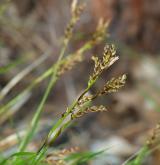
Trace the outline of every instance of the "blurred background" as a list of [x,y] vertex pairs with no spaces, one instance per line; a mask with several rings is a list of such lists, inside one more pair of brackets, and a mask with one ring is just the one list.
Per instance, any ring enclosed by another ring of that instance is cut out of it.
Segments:
[[[106,164],[118,165],[135,153],[142,147],[151,131],[159,121],[160,115],[160,44],[160,0],[86,0],[86,9],[74,31],[74,37],[70,44],[66,54],[74,51],[87,40],[94,31],[100,18],[104,18],[105,21],[110,20],[107,39],[90,51],[86,53],[86,57],[85,61],[79,64],[73,69],[62,76],[51,93],[45,106],[45,110],[41,118],[40,127],[37,135],[29,147],[29,150],[36,150],[56,119],[59,118],[66,108],[80,93],[86,85],[88,77],[92,70],[93,64],[89,58],[93,55],[101,56],[103,52],[103,48],[106,42],[115,44],[117,49],[117,53],[120,57],[119,61],[111,67],[95,85],[93,91],[99,88],[108,78],[126,73],[127,75],[127,82],[124,88],[114,94],[108,95],[96,101],[109,107],[109,112],[105,113],[98,113],[90,114],[74,122],[72,126],[57,140],[54,146],[78,146],[83,150],[90,150],[94,151],[108,148],[107,155],[92,162],[92,164],[99,165],[108,165]],[[7,84],[11,80],[19,73],[36,61],[41,59],[41,62],[14,87],[9,92],[0,102],[2,106],[28,86],[37,76],[41,74],[54,63],[58,56],[62,38],[66,25],[70,17],[70,0],[0,0],[0,87],[1,91]],[[6,113],[0,116],[0,152],[7,154],[12,152],[16,147],[16,139],[10,143],[4,143],[4,139],[12,136],[17,132],[22,132],[30,120],[45,91],[48,80],[45,80],[36,88],[29,93],[17,104]],[[157,149],[151,156],[147,158],[145,165],[159,165],[160,159],[160,153]]]

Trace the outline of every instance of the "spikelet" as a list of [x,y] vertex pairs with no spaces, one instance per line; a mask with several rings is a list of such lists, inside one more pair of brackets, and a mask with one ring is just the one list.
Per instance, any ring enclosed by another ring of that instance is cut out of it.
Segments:
[[70,56],[68,56],[65,60],[65,61],[61,66],[58,72],[58,76],[60,76],[66,72],[72,69],[75,65],[83,60],[82,54],[78,54],[78,53],[77,51],[74,55]]
[[82,106],[87,102],[92,101],[93,95],[89,94],[91,95],[86,95],[88,96],[84,95],[81,99],[78,100],[78,105],[81,107]]
[[107,44],[104,49],[103,57],[102,60],[97,57],[93,56],[92,59],[93,60],[95,64],[93,73],[90,77],[88,84],[88,85],[93,84],[91,83],[96,81],[96,80],[104,70],[111,66],[113,63],[119,59],[117,55],[116,57],[116,52],[115,47],[112,43],[112,45],[109,45]]
[[107,82],[104,86],[98,93],[98,95],[101,95],[109,93],[115,92],[119,89],[125,85],[126,79],[126,75],[125,74],[121,76],[120,76],[117,78],[113,78]]
[[102,105],[98,106],[94,106],[88,107],[84,110],[81,111],[81,110],[74,114],[73,112],[72,114],[72,119],[78,118],[82,116],[91,112],[103,112],[107,111],[107,108]]
[[106,44],[105,48],[104,46],[103,60],[101,66],[101,68],[105,69],[112,65],[117,59],[118,61],[118,56],[116,56],[116,50],[114,45],[112,44],[110,45]]
[[79,19],[81,14],[83,11],[85,7],[85,4],[84,3],[80,4],[78,4],[76,0],[73,0],[71,7],[71,19],[66,28],[64,34],[64,43],[66,43],[72,36],[73,32],[73,28],[75,24],[76,24]]

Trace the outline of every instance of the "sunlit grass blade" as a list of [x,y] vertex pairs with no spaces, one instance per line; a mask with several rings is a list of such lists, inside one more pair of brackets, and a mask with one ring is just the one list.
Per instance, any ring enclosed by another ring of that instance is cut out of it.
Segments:
[[1,162],[0,161],[0,165],[24,165],[24,164],[26,165],[30,165],[31,162],[33,162],[31,161],[35,159],[36,155],[35,153],[29,152],[18,152],[5,159]]

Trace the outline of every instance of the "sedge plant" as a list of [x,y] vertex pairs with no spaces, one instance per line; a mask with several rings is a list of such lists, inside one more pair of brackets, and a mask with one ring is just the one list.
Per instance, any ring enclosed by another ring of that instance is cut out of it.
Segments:
[[[21,165],[25,163],[27,165],[37,165],[48,164],[43,160],[47,160],[46,154],[50,145],[54,143],[55,141],[74,120],[83,116],[86,114],[94,112],[104,112],[108,111],[108,108],[102,105],[94,105],[94,100],[109,93],[115,92],[125,85],[126,75],[124,74],[116,78],[112,78],[106,82],[103,86],[94,93],[90,95],[90,91],[95,84],[101,76],[103,72],[116,62],[119,58],[116,53],[116,47],[112,44],[107,44],[104,48],[103,55],[100,59],[98,56],[93,56],[92,59],[94,62],[94,67],[92,73],[91,73],[85,88],[78,98],[73,101],[72,103],[65,111],[58,120],[53,126],[39,149],[36,153],[26,152],[26,149],[29,143],[32,139],[35,133],[39,123],[40,117],[43,111],[46,102],[49,95],[60,76],[67,71],[72,69],[75,65],[83,60],[83,56],[84,52],[90,49],[103,40],[104,36],[106,32],[105,30],[109,22],[105,23],[101,20],[97,27],[97,28],[91,39],[85,43],[82,47],[75,52],[65,57],[65,53],[69,43],[73,35],[73,29],[75,25],[79,19],[82,12],[84,8],[84,4],[78,4],[76,0],[73,0],[71,7],[71,19],[66,28],[63,40],[63,44],[57,61],[45,72],[41,76],[36,79],[21,93],[14,98],[8,103],[0,108],[0,115],[4,114],[7,110],[11,108],[23,95],[32,90],[35,86],[48,77],[50,77],[49,82],[42,98],[31,121],[25,136],[22,140],[19,147],[18,151],[10,157],[6,159],[0,163],[2,165]],[[93,153],[89,152],[89,153],[74,154],[71,156],[58,161],[56,165],[60,165],[60,163],[66,163],[72,159],[72,165],[82,162],[82,163],[90,159],[99,154],[100,153]]]

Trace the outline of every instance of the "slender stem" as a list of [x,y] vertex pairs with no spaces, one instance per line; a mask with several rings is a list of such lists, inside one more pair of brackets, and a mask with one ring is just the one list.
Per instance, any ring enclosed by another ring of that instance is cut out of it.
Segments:
[[31,122],[31,124],[26,135],[24,139],[20,145],[19,150],[20,152],[24,151],[27,145],[34,134],[36,129],[38,125],[39,119],[44,107],[46,101],[49,95],[51,90],[55,84],[58,78],[57,73],[60,65],[60,61],[61,61],[64,55],[66,48],[68,44],[69,40],[67,40],[67,41],[64,45],[62,49],[59,57],[55,65],[55,67],[53,67],[52,75],[46,90],[43,97],[42,98],[42,99],[35,113]]

